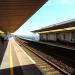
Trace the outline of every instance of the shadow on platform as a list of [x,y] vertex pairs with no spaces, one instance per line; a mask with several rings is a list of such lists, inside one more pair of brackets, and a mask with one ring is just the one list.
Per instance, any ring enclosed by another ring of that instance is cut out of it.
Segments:
[[17,75],[44,75],[37,67],[36,65],[32,64],[30,65],[19,66],[12,68],[4,69],[0,70],[0,75],[10,75],[10,69],[13,69],[14,73],[12,74]]
[[0,41],[0,64],[1,64],[5,51],[7,47],[8,41],[4,41],[3,44],[1,40]]

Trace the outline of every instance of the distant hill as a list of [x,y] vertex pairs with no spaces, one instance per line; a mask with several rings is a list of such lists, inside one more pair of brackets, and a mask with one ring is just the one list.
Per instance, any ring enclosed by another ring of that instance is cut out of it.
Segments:
[[39,40],[39,36],[35,36],[23,35],[18,35],[18,37],[20,37],[24,39],[29,39],[38,41]]

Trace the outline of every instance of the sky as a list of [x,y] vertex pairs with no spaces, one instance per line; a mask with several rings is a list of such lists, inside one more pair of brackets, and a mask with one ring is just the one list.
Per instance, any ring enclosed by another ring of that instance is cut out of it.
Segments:
[[28,21],[23,24],[15,33],[17,35],[33,35],[30,31],[36,30],[44,27],[52,25],[58,23],[68,20],[73,19],[75,18],[75,0],[48,0],[34,15],[28,19]]

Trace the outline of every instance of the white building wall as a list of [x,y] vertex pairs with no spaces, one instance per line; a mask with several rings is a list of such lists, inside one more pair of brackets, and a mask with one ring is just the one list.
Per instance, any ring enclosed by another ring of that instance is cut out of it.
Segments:
[[75,41],[75,31],[74,31],[70,34],[72,35],[71,39],[74,43]]
[[71,36],[72,36],[71,32],[67,32],[66,34],[65,32],[65,40],[67,41],[71,41]]
[[59,36],[60,40],[65,40],[65,34],[64,33],[60,33],[60,38]]
[[57,33],[59,32],[55,33],[51,33],[41,34],[42,39],[45,40],[52,40],[56,41],[57,39],[58,38],[60,39],[58,40],[67,41],[71,41],[72,40],[72,36],[73,36],[71,32],[63,32]]
[[48,40],[54,40],[55,42],[56,38],[56,34],[54,33],[49,33],[48,36]]
[[59,38],[59,40],[66,41],[71,41],[71,36],[72,38],[71,32],[61,32],[56,34],[56,38]]

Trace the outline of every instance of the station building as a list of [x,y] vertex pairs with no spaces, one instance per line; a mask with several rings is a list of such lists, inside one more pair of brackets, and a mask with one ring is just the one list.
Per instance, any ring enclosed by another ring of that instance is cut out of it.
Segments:
[[75,19],[71,19],[73,20],[70,20],[59,23],[52,25],[49,26],[38,30],[37,30],[31,32],[38,33],[41,41],[60,41],[58,40],[62,41],[75,42]]

